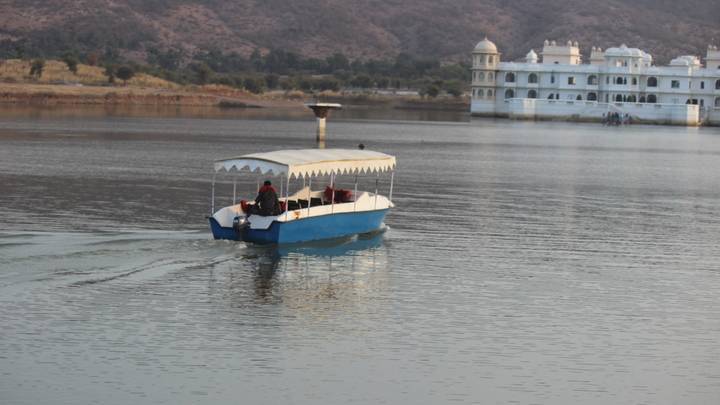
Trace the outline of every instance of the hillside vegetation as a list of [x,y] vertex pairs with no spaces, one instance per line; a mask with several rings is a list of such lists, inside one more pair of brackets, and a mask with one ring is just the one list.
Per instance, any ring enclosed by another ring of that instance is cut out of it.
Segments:
[[118,54],[131,60],[146,61],[152,49],[178,49],[188,57],[199,50],[215,48],[249,57],[256,48],[264,52],[274,49],[290,51],[303,56],[323,58],[339,52],[352,59],[390,59],[403,52],[422,58],[465,60],[475,43],[486,34],[497,43],[508,60],[521,57],[531,48],[540,49],[543,39],[578,40],[585,51],[593,45],[607,47],[622,43],[647,49],[662,63],[679,54],[701,54],[713,39],[720,40],[720,2],[713,0],[396,0],[233,0],[7,0],[0,3],[0,57],[55,56],[71,48],[82,55],[87,53]]
[[[0,82],[9,83],[57,84],[67,84],[100,85],[104,86],[108,85],[108,78],[105,74],[105,69],[100,67],[78,64],[76,74],[70,71],[64,62],[53,60],[46,60],[42,73],[39,77],[33,77],[29,74],[32,62],[27,60],[16,60],[0,61]],[[181,87],[176,84],[163,79],[139,72],[126,83],[130,86],[175,89]]]

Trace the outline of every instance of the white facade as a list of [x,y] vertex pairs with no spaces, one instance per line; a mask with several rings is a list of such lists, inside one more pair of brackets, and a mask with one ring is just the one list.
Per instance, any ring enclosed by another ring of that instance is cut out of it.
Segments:
[[654,66],[652,56],[641,50],[623,45],[605,50],[592,47],[589,63],[583,63],[577,42],[559,45],[554,41],[545,41],[540,62],[537,54],[531,50],[522,62],[500,62],[501,55],[491,41],[483,39],[473,51],[471,114],[530,119],[598,120],[609,112],[628,114],[636,121],[652,123],[690,125],[712,124],[720,125],[720,51],[714,46],[708,47],[704,67],[698,57],[685,55],[672,60],[669,66]]

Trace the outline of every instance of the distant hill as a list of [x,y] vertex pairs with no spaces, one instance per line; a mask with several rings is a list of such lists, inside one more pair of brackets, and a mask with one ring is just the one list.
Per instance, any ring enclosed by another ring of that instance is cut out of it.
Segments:
[[650,51],[661,64],[680,54],[702,55],[710,42],[720,43],[720,0],[383,0],[30,0],[2,0],[0,4],[0,56],[9,57],[15,52],[53,56],[71,49],[81,53],[115,51],[128,58],[144,60],[149,49],[181,48],[188,54],[213,47],[248,55],[254,50],[285,49],[306,56],[323,57],[339,51],[353,58],[384,58],[406,52],[416,56],[454,60],[466,60],[475,43],[486,35],[498,44],[507,61],[521,57],[531,48],[540,49],[544,39],[578,40],[584,53],[592,46],[610,47],[623,43]]

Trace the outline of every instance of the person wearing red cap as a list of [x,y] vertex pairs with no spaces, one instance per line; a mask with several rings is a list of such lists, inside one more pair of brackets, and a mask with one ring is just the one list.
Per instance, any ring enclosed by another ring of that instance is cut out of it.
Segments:
[[258,194],[255,200],[255,204],[251,210],[251,214],[254,214],[264,216],[268,216],[279,215],[281,212],[280,205],[276,190],[272,185],[270,180],[266,180],[261,188],[259,189]]

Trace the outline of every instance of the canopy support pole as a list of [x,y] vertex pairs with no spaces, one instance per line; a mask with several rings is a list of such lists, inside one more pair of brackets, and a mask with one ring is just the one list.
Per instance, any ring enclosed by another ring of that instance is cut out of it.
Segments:
[[333,172],[331,175],[331,191],[332,189],[331,198],[331,214],[334,213],[334,209],[335,189],[335,175]]
[[234,177],[233,182],[233,205],[236,205],[236,187],[237,177]]
[[280,192],[279,194],[281,199],[283,195],[283,184],[284,184],[283,180],[283,176],[281,174],[280,179]]
[[374,209],[377,209],[377,201],[378,193],[379,175],[379,171],[376,176],[375,192]]
[[356,211],[357,204],[357,200],[358,196],[357,197],[358,181],[358,177],[359,176],[355,175],[354,188],[354,192],[353,196],[354,202],[354,211]]
[[286,180],[285,197],[285,220],[286,222],[288,218],[289,206],[289,188],[290,178],[289,173]]
[[213,174],[212,183],[211,202],[211,217],[214,213],[215,199],[215,183],[217,171]]
[[389,200],[392,201],[393,190],[394,182],[394,171],[392,171],[391,174],[390,188],[389,195]]
[[313,177],[309,177],[308,191],[307,201],[308,203],[307,212],[307,216],[310,217],[311,199],[312,178]]

